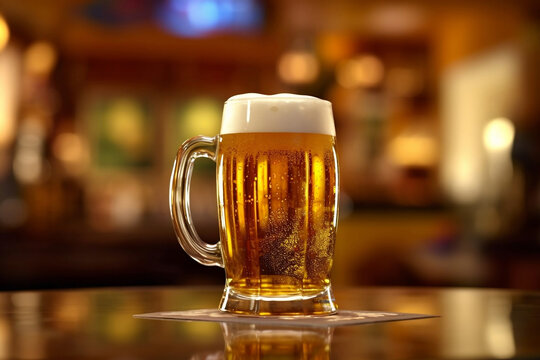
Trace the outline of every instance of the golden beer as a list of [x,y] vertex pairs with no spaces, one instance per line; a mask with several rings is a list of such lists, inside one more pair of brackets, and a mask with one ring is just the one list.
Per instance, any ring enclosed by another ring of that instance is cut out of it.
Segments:
[[[220,134],[214,137],[197,136],[184,142],[179,149],[171,176],[170,191],[170,207],[175,233],[182,248],[194,259],[202,264],[225,267],[226,285],[218,309],[229,312],[256,315],[325,315],[337,312],[329,279],[336,235],[339,183],[337,158],[335,148],[335,129],[330,102],[309,96],[288,94],[265,95],[257,94],[242,94],[230,98],[225,102]],[[218,210],[220,226],[220,242],[213,244],[203,241],[198,235],[191,218],[189,190],[194,161],[199,158],[208,158],[216,161]]]
[[227,276],[227,285],[237,294],[265,297],[309,297],[323,292],[330,284],[329,275],[332,263],[336,232],[336,196],[338,177],[334,139],[332,135],[299,133],[242,133],[220,135],[216,162],[218,166],[218,197],[223,257]]
[[225,359],[230,360],[238,360],[249,359],[254,360],[261,359],[304,359],[323,360],[330,359],[331,342],[333,333],[333,328],[313,328],[273,327],[257,325],[225,323],[221,325],[225,341]]

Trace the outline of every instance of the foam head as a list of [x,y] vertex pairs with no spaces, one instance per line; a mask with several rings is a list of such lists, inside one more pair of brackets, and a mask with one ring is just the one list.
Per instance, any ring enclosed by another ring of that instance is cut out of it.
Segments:
[[265,95],[250,93],[231,97],[225,103],[221,128],[221,134],[267,132],[285,132],[325,134],[335,136],[335,131],[331,103],[311,96],[288,94]]

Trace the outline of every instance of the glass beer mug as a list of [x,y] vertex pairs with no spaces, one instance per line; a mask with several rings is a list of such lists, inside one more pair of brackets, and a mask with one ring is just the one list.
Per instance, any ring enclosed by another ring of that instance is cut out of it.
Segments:
[[[262,315],[322,315],[335,313],[337,309],[332,292],[330,279],[337,225],[339,176],[335,142],[335,131],[331,103],[314,97],[288,94],[270,95],[245,94],[232,97],[225,102],[220,134],[214,137],[197,136],[184,142],[178,152],[170,181],[170,209],[176,235],[185,252],[201,264],[224,267],[226,275],[226,286],[219,306],[220,310],[241,314]],[[216,161],[218,215],[221,240],[215,244],[205,243],[197,234],[191,218],[189,193],[191,176],[195,159],[203,157]]]

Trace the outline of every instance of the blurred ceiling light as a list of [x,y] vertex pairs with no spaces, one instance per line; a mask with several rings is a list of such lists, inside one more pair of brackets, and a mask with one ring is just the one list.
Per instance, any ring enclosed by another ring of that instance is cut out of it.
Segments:
[[264,19],[264,12],[260,2],[255,0],[165,0],[159,5],[155,11],[158,23],[167,30],[173,33],[181,36],[194,37],[203,36],[216,31],[235,32],[253,30],[258,28],[262,23]]
[[35,42],[28,47],[25,53],[24,58],[24,65],[27,72],[31,74],[38,75],[46,75],[50,73],[56,63],[57,57],[57,53],[54,47],[50,43],[46,42]]
[[483,140],[485,148],[489,151],[496,151],[509,150],[511,147],[514,139],[514,135],[515,131],[514,126],[511,121],[505,118],[497,118],[488,122],[484,128],[483,135]]
[[403,35],[417,31],[424,27],[427,18],[423,10],[419,7],[407,4],[393,4],[376,7],[373,11],[367,15],[367,24],[373,31],[384,34],[391,35]]
[[283,54],[278,61],[278,74],[283,82],[291,84],[306,84],[314,82],[319,74],[319,63],[316,57],[312,52],[299,50],[292,50]]
[[217,26],[219,21],[219,11],[217,3],[215,1],[205,0],[200,1],[192,1],[187,3],[187,17],[190,23],[195,24],[203,28],[212,28]]
[[2,15],[0,13],[0,51],[2,51],[8,43],[10,34],[9,28],[6,21]]
[[400,135],[390,142],[388,149],[388,155],[394,163],[400,166],[410,166],[429,167],[434,166],[438,158],[436,141],[433,137],[422,134],[406,134]]
[[389,69],[386,82],[387,87],[390,93],[396,96],[403,97],[411,97],[420,93],[421,93],[424,87],[424,80],[419,70],[413,68],[401,67],[398,67]]
[[369,87],[377,85],[382,81],[384,73],[384,67],[380,59],[372,55],[367,54],[365,55],[360,55],[342,62],[336,67],[336,80],[342,87],[350,89],[360,87]]

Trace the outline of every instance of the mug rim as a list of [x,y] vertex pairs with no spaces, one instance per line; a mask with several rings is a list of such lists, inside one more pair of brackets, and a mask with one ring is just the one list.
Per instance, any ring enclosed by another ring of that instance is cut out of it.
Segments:
[[289,93],[280,93],[267,95],[258,93],[245,93],[232,96],[225,101],[225,104],[235,102],[261,101],[262,102],[280,101],[291,102],[297,102],[308,101],[321,102],[326,104],[331,105],[330,101],[313,96],[309,95],[305,95]]

